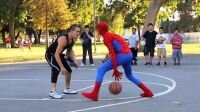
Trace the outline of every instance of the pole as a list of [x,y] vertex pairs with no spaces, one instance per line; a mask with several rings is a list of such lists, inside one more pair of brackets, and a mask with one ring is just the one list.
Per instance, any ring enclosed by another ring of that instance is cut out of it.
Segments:
[[94,29],[94,53],[96,53],[96,33],[95,35],[96,29],[96,19],[95,21],[96,17],[96,0],[93,0],[93,12],[94,20],[93,18],[94,24],[93,22],[94,27],[93,25]]
[[49,45],[48,38],[49,37],[48,30],[48,4],[47,0],[44,1],[46,1],[45,5],[46,3],[46,21],[45,25],[46,29],[46,40],[45,38],[46,44],[46,49],[47,49]]

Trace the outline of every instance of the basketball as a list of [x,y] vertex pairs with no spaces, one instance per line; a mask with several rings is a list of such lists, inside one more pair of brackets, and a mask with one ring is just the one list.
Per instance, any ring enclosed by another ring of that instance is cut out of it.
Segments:
[[141,41],[140,42],[141,46],[145,46],[145,41],[143,40]]
[[159,44],[163,44],[163,41],[162,37],[160,37],[157,42]]
[[122,90],[122,86],[120,82],[116,81],[114,81],[115,82],[111,82],[109,85],[109,89],[108,87],[110,93],[114,95],[115,95],[119,94]]

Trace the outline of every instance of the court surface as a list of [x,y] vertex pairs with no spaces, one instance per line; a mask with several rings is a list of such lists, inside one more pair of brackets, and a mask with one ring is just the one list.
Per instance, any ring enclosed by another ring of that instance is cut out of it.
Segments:
[[[185,55],[180,66],[173,65],[171,58],[168,59],[169,61],[167,66],[164,66],[162,62],[161,66],[156,66],[156,59],[154,59],[154,65],[150,66],[144,66],[144,58],[139,58],[138,66],[132,66],[133,72],[139,79],[143,81],[154,91],[155,95],[153,98],[143,98],[139,96],[142,91],[136,86],[127,80],[123,74],[123,78],[121,81],[123,88],[122,92],[118,95],[111,95],[108,91],[108,83],[114,80],[112,76],[112,71],[106,73],[100,92],[99,101],[94,102],[87,99],[81,96],[81,91],[90,91],[92,88],[96,74],[96,69],[101,63],[99,59],[95,59],[95,67],[85,66],[87,67],[81,67],[77,69],[73,68],[73,73],[72,78],[71,87],[79,92],[77,95],[63,95],[64,99],[50,99],[48,95],[50,88],[50,67],[45,63],[32,63],[14,64],[10,64],[0,65],[0,112],[200,112],[200,100],[199,102],[200,94],[200,59],[200,55]],[[64,86],[63,76],[60,74],[58,82],[58,93],[62,93]],[[118,68],[122,71],[124,69]]]

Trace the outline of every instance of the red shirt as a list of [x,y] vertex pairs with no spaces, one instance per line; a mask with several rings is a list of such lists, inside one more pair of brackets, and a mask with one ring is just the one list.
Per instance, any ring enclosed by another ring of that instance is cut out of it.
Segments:
[[11,42],[11,38],[9,37],[8,36],[5,40],[6,45],[7,44],[10,44]]

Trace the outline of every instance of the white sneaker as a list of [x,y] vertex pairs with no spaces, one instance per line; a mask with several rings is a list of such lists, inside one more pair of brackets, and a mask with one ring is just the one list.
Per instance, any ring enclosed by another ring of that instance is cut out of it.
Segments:
[[90,66],[96,66],[94,64],[90,64]]
[[62,95],[57,94],[57,92],[55,90],[54,92],[50,92],[49,94],[49,98],[50,97],[54,99],[62,99],[63,98]]
[[64,89],[63,93],[66,94],[77,94],[78,92],[69,88],[70,89]]
[[85,64],[81,63],[80,67],[81,66],[85,66]]

